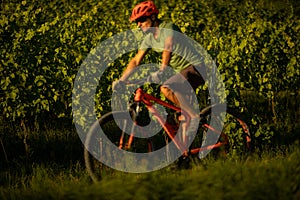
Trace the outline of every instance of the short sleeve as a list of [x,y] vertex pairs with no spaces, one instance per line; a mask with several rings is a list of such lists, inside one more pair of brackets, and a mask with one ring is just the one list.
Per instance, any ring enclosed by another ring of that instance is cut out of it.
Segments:
[[165,34],[164,32],[165,37],[171,37],[169,36],[173,37],[176,33],[174,32],[181,32],[181,31],[178,26],[177,26],[173,23],[169,22],[171,23],[167,23],[164,28]]

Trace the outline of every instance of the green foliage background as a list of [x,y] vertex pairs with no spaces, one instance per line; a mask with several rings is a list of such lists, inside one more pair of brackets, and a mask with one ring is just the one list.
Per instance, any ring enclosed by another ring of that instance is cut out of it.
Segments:
[[[298,1],[234,0],[214,0],[210,1],[200,0],[195,1],[172,0],[168,1],[154,1],[160,9],[159,18],[175,22],[182,30],[186,34],[202,45],[216,61],[226,87],[226,91],[228,103],[238,107],[244,112],[250,115],[251,122],[255,131],[255,136],[264,140],[269,140],[274,135],[273,126],[296,130],[295,123],[299,116],[299,108],[298,103],[300,79],[299,54],[299,36],[300,32],[299,5]],[[128,19],[132,8],[140,1],[98,1],[94,0],[80,1],[60,1],[56,0],[49,2],[35,0],[25,1],[15,2],[3,1],[1,5],[0,32],[1,36],[0,71],[1,82],[0,97],[0,103],[1,119],[5,122],[11,122],[27,124],[43,125],[49,121],[54,122],[60,118],[71,120],[72,116],[71,104],[73,83],[77,72],[83,61],[92,49],[96,48],[97,44],[113,35],[132,28],[136,28],[135,24],[130,24]],[[118,78],[133,54],[126,54],[112,64],[99,90],[101,94],[110,94],[111,82]],[[102,95],[99,109],[103,112],[108,111],[110,95]],[[257,107],[258,103],[268,106],[261,113]],[[148,61],[157,62],[157,57],[147,57]],[[287,96],[291,98],[292,102],[281,101]],[[292,108],[292,112],[287,112],[287,108]],[[287,123],[291,123],[290,127],[286,127]]]
[[[210,0],[184,0],[154,1],[160,9],[159,18],[175,22],[188,35],[204,47],[216,61],[225,84],[228,103],[237,107],[248,116],[256,145],[262,148],[257,154],[252,154],[246,157],[231,155],[225,160],[205,158],[199,166],[190,170],[178,171],[167,168],[157,172],[145,174],[124,174],[111,170],[103,171],[104,181],[98,184],[91,184],[89,177],[83,166],[83,146],[72,124],[72,90],[77,72],[86,57],[99,43],[112,36],[132,28],[136,28],[136,24],[130,24],[128,20],[132,7],[141,1],[97,0],[42,1],[34,0],[3,0],[0,4],[0,45],[0,186],[0,198],[9,199],[27,199],[38,198],[59,199],[110,198],[137,199],[196,199],[203,197],[215,198],[256,199],[299,199],[300,194],[299,189],[299,132],[300,128],[299,87],[300,68],[299,63],[300,6],[297,0]],[[111,82],[119,77],[134,52],[122,56],[112,64],[103,77],[97,95],[100,114],[109,110],[111,86]],[[156,55],[148,56],[145,62],[156,62],[160,59]],[[281,144],[274,148],[269,148],[275,141]],[[286,144],[295,143],[292,147]]]

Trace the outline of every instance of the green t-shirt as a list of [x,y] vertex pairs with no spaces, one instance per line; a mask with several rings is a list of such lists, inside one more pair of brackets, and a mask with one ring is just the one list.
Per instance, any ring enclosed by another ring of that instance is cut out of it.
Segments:
[[159,26],[159,33],[156,39],[154,37],[151,33],[147,34],[141,44],[140,49],[144,50],[151,49],[157,52],[161,53],[164,49],[164,45],[166,38],[172,36],[173,38],[173,48],[169,65],[177,72],[179,72],[185,68],[191,65],[200,65],[202,60],[200,56],[195,49],[190,43],[184,34],[182,34],[180,29],[176,25],[171,22],[162,22]]

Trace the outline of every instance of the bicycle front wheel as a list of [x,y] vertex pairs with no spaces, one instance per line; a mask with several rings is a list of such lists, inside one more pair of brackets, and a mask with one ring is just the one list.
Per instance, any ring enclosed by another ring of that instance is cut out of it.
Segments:
[[[121,160],[119,155],[120,150],[128,151],[138,153],[144,153],[152,151],[153,149],[151,138],[147,138],[146,133],[134,122],[133,117],[134,119],[133,113],[129,113],[128,111],[118,111],[114,112],[111,112],[104,115],[93,124],[88,133],[86,138],[84,154],[85,164],[88,172],[93,181],[96,182],[101,179],[101,175],[105,167],[104,163],[106,162],[115,165],[113,166],[125,164],[123,163],[117,163]],[[141,135],[145,134],[145,137],[134,137],[137,135],[141,136]]]

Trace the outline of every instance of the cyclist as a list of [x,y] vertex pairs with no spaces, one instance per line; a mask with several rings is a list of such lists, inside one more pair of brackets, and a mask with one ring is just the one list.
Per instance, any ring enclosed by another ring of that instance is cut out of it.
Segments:
[[[113,82],[113,90],[117,90],[124,87],[124,83],[133,71],[140,63],[144,57],[149,51],[151,47],[157,43],[164,48],[162,50],[152,49],[155,51],[161,52],[162,54],[160,69],[150,75],[152,81],[159,82],[161,79],[168,66],[172,67],[178,73],[164,81],[160,88],[161,91],[164,96],[178,106],[185,110],[190,115],[190,121],[186,133],[187,135],[197,131],[200,119],[199,115],[188,101],[184,93],[189,89],[186,87],[186,83],[195,90],[199,86],[205,82],[199,71],[203,69],[199,56],[195,54],[195,50],[190,46],[186,45],[186,42],[176,40],[174,32],[181,32],[179,28],[172,22],[165,22],[159,19],[158,16],[159,11],[156,6],[152,1],[145,1],[135,6],[130,17],[130,22],[135,21],[138,27],[145,33],[145,37],[137,53],[128,64],[120,79]],[[197,58],[198,65],[191,65],[185,58],[174,53],[175,49],[192,58]]]

